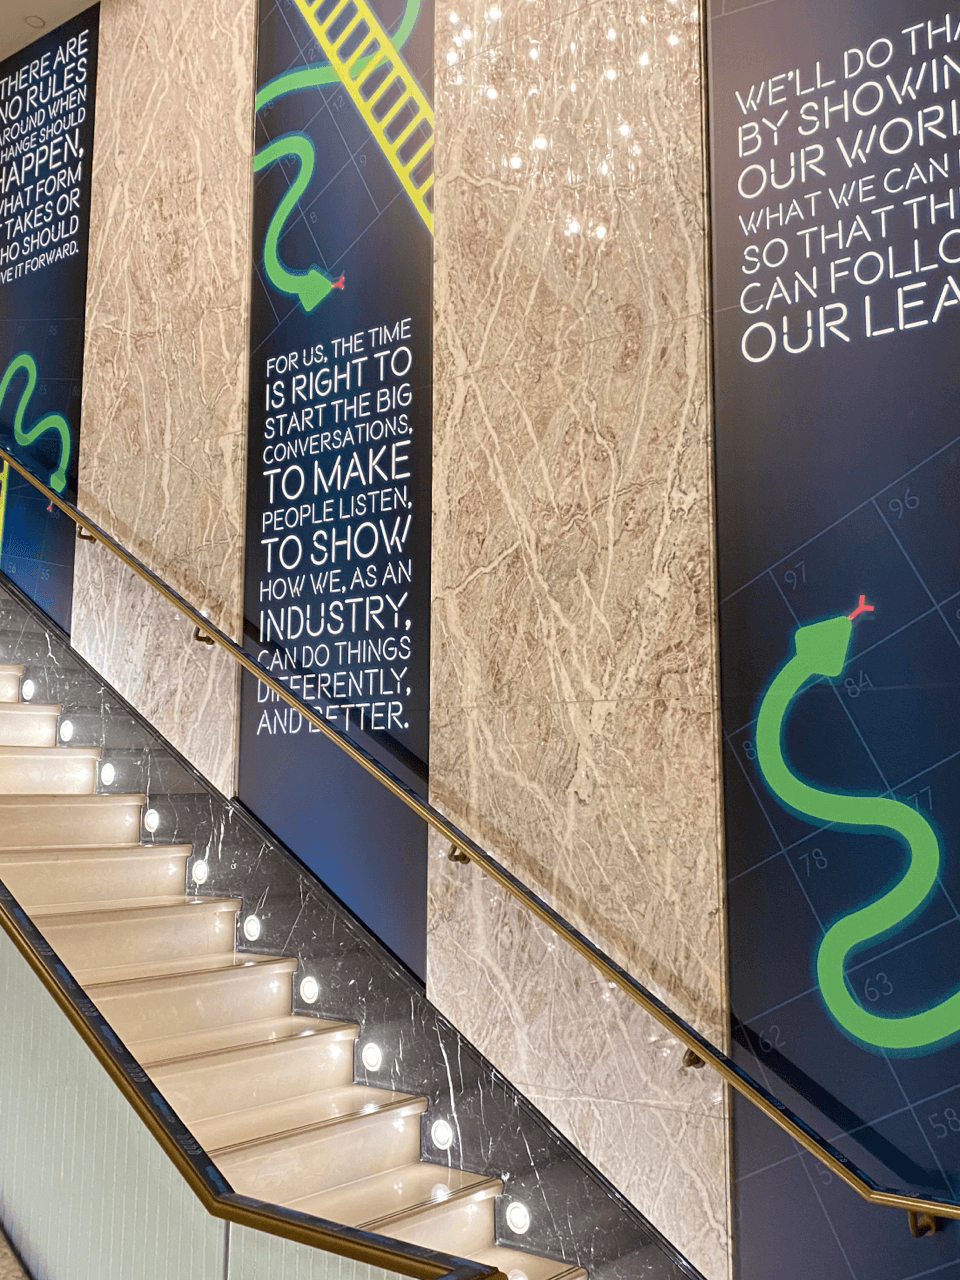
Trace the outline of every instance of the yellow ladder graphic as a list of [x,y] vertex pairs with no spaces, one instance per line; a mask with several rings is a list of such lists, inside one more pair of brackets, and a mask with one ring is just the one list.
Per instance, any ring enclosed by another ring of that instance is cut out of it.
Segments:
[[[319,0],[311,5],[307,0],[296,0],[297,7],[411,200],[432,235],[434,216],[424,199],[434,183],[433,170],[418,182],[414,175],[431,152],[434,144],[434,114],[422,91],[366,0],[338,0],[322,19],[318,16],[331,0]],[[418,130],[428,136],[405,160],[400,153]],[[405,109],[411,115],[395,137],[389,137],[390,128]]]

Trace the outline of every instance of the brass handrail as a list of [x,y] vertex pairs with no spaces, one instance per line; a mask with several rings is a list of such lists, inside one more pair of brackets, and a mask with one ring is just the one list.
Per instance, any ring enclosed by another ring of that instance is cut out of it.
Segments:
[[478,866],[525,908],[547,926],[680,1041],[696,1060],[710,1066],[718,1075],[869,1203],[906,1210],[915,1235],[934,1229],[936,1218],[960,1218],[960,1204],[896,1192],[877,1186],[854,1166],[853,1162],[797,1116],[723,1052],[626,971],[447,818],[295,694],[205,616],[92,520],[41,482],[1,445],[0,458],[75,522],[175,606],[207,636],[389,790],[397,798],[450,842],[454,850]]

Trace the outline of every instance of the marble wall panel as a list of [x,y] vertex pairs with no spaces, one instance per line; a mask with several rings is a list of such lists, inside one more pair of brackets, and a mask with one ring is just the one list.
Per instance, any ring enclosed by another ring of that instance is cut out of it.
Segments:
[[[236,634],[240,612],[255,5],[192,1],[103,0],[92,201],[79,489],[79,506],[190,600]],[[113,660],[109,677],[136,706],[151,715],[157,671],[139,665],[148,652],[164,652],[163,680],[189,703],[194,697],[196,653],[159,629],[163,614],[131,577],[101,570],[102,553],[77,557],[73,637],[80,651],[95,659],[106,634],[131,658],[124,666]],[[235,684],[228,679],[205,705],[218,778],[232,777],[233,761],[224,762],[223,743],[234,736]],[[189,756],[192,743],[168,724],[163,731]]]
[[[439,377],[502,360],[615,336],[625,327],[655,324],[701,313],[704,306],[701,114],[699,108],[699,49],[697,20],[679,3],[657,0],[645,11],[625,0],[603,0],[583,6],[515,0],[498,7],[474,0],[466,8],[446,0],[438,6],[437,63],[438,177],[435,285],[436,371]],[[498,12],[496,23],[482,15]]]
[[445,381],[437,391],[434,598],[435,657],[432,720],[432,796],[629,968],[649,975],[678,1009],[716,1037],[723,1028],[711,573],[701,317],[648,331],[638,350],[625,338],[596,343],[554,362],[523,361]]
[[429,990],[457,1010],[461,1028],[501,1069],[509,1069],[514,1083],[711,1280],[726,1278],[730,1261],[725,1174],[727,1155],[727,1115],[722,1085],[710,1071],[682,1068],[683,1047],[547,928],[534,921],[478,869],[450,862],[444,845],[437,840],[430,859]]
[[[444,0],[438,12],[433,623],[431,794],[434,802],[701,1030],[723,1041],[726,1022],[719,825],[714,604],[707,393],[702,119],[698,14],[686,4],[512,0],[500,5]],[[472,869],[451,864],[440,847],[430,857],[429,993],[711,1280],[722,1280],[730,1267],[726,1100],[715,1080],[679,1070],[680,1048]]]
[[[83,656],[147,718],[151,724],[224,794],[233,795],[236,751],[235,713],[238,684],[237,664],[223,650],[196,642],[193,623],[99,544],[78,542],[73,612],[81,611],[85,618]],[[103,601],[115,602],[115,608],[103,608]]]

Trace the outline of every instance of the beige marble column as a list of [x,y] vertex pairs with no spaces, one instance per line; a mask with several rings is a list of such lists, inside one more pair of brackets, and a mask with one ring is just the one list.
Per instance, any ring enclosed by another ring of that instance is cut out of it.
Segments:
[[[240,614],[255,26],[255,0],[237,6],[214,0],[102,0],[80,456],[79,505],[187,598],[236,634]],[[225,790],[232,790],[235,765],[236,682],[231,662],[192,640],[192,627],[99,547],[79,543],[75,580],[73,639],[78,648],[203,771]]]
[[[709,1035],[724,1037],[725,1011],[706,353],[701,55],[698,16],[688,1],[440,0],[437,16],[438,185],[436,190],[432,799],[627,968]],[[727,1121],[723,1091],[709,1073],[680,1070],[681,1047],[473,870],[451,863],[440,845],[431,852],[428,993],[709,1278],[722,1280],[729,1268]]]

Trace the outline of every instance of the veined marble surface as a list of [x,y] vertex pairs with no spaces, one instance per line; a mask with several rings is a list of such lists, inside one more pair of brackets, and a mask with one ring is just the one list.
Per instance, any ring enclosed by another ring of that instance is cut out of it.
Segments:
[[[690,4],[513,0],[501,5],[445,0],[438,7],[433,592],[431,798],[594,940],[707,1034],[724,1040],[725,1022],[707,386],[699,27]],[[680,1048],[491,885],[433,850],[427,986],[434,998],[710,1279],[722,1280],[730,1266],[726,1110],[722,1089],[704,1073],[679,1072]]]
[[239,674],[236,663],[223,650],[196,642],[193,625],[174,607],[99,544],[77,542],[73,615],[84,617],[82,655],[150,721],[152,725],[225,795],[234,793],[236,745],[235,709],[238,703]]
[[[102,0],[92,198],[78,505],[190,600],[235,634],[238,626],[242,572],[243,496],[255,6],[161,0]],[[163,653],[163,677],[174,686],[195,684],[197,655],[162,624],[163,612],[128,575],[102,573],[103,551],[77,557],[73,640],[94,661],[105,633],[132,657],[125,669],[111,662],[108,677],[145,713],[154,714],[155,694],[148,688],[158,673],[139,664],[146,653]],[[213,766],[209,753],[161,715],[159,726],[196,764],[222,783],[235,769],[219,744],[233,737],[236,712],[235,681],[218,678],[206,697],[203,736],[218,740]]]

